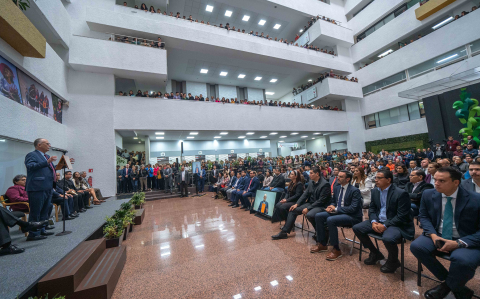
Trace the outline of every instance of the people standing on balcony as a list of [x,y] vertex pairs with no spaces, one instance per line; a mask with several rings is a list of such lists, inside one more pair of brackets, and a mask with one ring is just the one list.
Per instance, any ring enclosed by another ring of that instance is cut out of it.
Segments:
[[151,5],[149,11],[152,13],[156,13],[154,7],[152,6]]
[[145,3],[142,3],[140,9],[146,12],[148,11],[148,9]]

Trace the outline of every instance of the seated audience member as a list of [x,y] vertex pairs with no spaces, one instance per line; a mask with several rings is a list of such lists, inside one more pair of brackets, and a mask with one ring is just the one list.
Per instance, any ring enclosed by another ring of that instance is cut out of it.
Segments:
[[[444,298],[452,291],[455,298],[472,298],[474,292],[464,285],[474,277],[476,268],[480,265],[480,250],[478,246],[480,242],[480,195],[467,190],[461,186],[461,173],[451,167],[446,167],[438,170],[435,174],[435,189],[424,191],[420,208],[419,219],[423,228],[423,233],[411,243],[410,249],[414,256],[439,280],[443,283],[425,292],[425,298]],[[449,254],[450,259],[449,270],[436,258],[437,251]]]
[[361,207],[367,209],[369,205],[371,200],[371,191],[374,187],[371,178],[365,175],[365,171],[363,167],[361,166],[357,166],[359,167],[355,167],[353,174],[353,181],[351,181],[351,184],[357,188],[358,188],[362,196],[363,200],[363,207]]
[[388,160],[387,166],[386,164],[385,167],[387,167],[392,173],[395,169],[395,165],[392,160]]
[[71,171],[70,174],[69,175],[67,171],[65,174],[65,186],[64,184],[64,180],[62,179],[61,178],[59,173],[56,173],[57,181],[56,183],[57,187],[56,191],[61,194],[63,194],[63,191],[67,194],[73,197],[73,210],[76,211],[77,215],[86,211],[84,207],[84,193],[76,193],[75,190],[70,188],[69,186],[71,175]]
[[[350,184],[353,177],[352,173],[344,170],[338,173],[338,184],[334,189],[334,194],[331,203],[324,212],[317,213],[315,217],[317,237],[317,244],[311,247],[310,252],[313,253],[328,251],[327,243],[330,239],[330,243],[333,247],[331,253],[326,256],[327,260],[333,261],[342,256],[342,253],[339,246],[338,233],[337,226],[352,226],[363,221],[362,204],[362,197],[359,189]],[[328,234],[326,231],[326,226],[328,229]]]
[[417,170],[421,168],[419,167],[417,167],[417,165],[415,161],[413,160],[412,159],[409,163],[408,173],[410,174],[413,170]]
[[[5,194],[6,198],[9,203],[19,202],[23,202],[28,203],[28,197],[27,193],[25,189],[26,179],[26,175],[16,175],[13,180],[14,185],[8,188]],[[10,205],[11,210],[14,211],[29,212],[29,206],[22,204]]]
[[[213,185],[213,191],[215,194],[221,189],[221,185],[225,184],[224,183],[224,177],[222,173],[220,171],[219,174],[217,178],[217,180]],[[213,198],[217,198],[217,195],[215,195],[211,197]]]
[[0,206],[0,256],[12,254],[17,254],[22,253],[25,251],[23,248],[19,248],[12,244],[11,243],[11,239],[8,227],[13,228],[16,224],[21,228],[22,232],[37,231],[48,224],[48,220],[43,221],[39,222],[26,222],[17,217],[10,211]]
[[[228,200],[227,191],[232,188],[232,186],[236,183],[237,179],[237,178],[234,173],[234,171],[230,171],[230,175],[229,180],[227,185],[226,183],[224,187],[220,189],[220,191],[224,197],[225,201],[227,198]],[[225,171],[225,173],[228,173],[228,171]]]
[[91,196],[94,200],[94,205],[100,205],[101,203],[99,199],[97,198],[93,189],[94,188],[87,188],[87,187],[83,181],[79,172],[74,172],[73,176],[73,180],[76,188],[78,189],[76,190],[82,190],[90,195],[88,198]]
[[59,182],[61,179],[60,173],[56,173],[57,184],[53,190],[58,194],[59,194],[63,201],[63,197],[64,193],[65,193],[67,204],[68,202],[68,212],[69,212],[68,216],[74,218],[79,217],[79,213],[80,211],[78,203],[78,196],[71,194],[68,193],[61,188]]
[[410,181],[406,185],[404,189],[409,195],[411,202],[411,208],[413,212],[413,216],[418,216],[421,202],[422,195],[425,190],[432,189],[434,188],[434,186],[424,181],[426,175],[423,170],[416,170],[411,172],[409,177]]
[[259,188],[260,184],[260,183],[255,171],[250,171],[249,174],[250,175],[249,179],[245,181],[245,186],[240,198],[241,201],[243,206],[241,208],[245,209],[246,210],[250,210],[251,206],[250,202],[249,197],[255,197],[257,189]]
[[81,173],[81,177],[85,186],[88,188],[92,188],[94,191],[96,196],[99,200],[103,199],[103,197],[99,188],[93,188],[88,182],[87,175],[86,171],[82,171]]
[[471,192],[480,193],[480,163],[476,161],[474,161],[469,164],[469,176],[471,177],[461,182],[461,187],[462,187],[466,190]]
[[377,189],[372,190],[371,197],[371,202],[369,208],[369,219],[352,227],[355,234],[366,248],[370,250],[369,257],[363,261],[367,265],[374,265],[384,258],[383,254],[378,250],[372,242],[368,234],[373,233],[382,235],[382,240],[388,252],[387,262],[380,268],[381,272],[386,273],[393,273],[400,265],[398,258],[398,248],[397,244],[404,238],[409,240],[413,239],[415,231],[410,209],[410,200],[407,192],[402,189],[395,187],[393,183],[393,173],[387,169],[377,170],[376,179],[376,185]]
[[405,164],[400,164],[396,166],[396,172],[397,172],[394,176],[393,182],[397,188],[404,189],[406,184],[409,180],[409,177],[408,172],[405,166]]
[[235,204],[233,199],[232,198],[232,192],[237,190],[237,186],[238,188],[240,184],[240,179],[242,178],[241,173],[242,172],[238,171],[236,176],[236,180],[232,180],[231,179],[232,183],[229,189],[226,190],[226,193],[227,197],[231,202],[232,203],[228,206],[234,206]]
[[290,172],[289,177],[291,181],[286,192],[285,197],[277,203],[274,212],[272,219],[273,222],[284,220],[286,220],[290,209],[298,200],[302,195],[304,191],[305,187],[302,179],[302,175],[299,170],[294,170]]
[[447,158],[443,159],[438,160],[438,163],[440,167],[447,167],[451,166],[450,160]]
[[[92,207],[88,206],[89,202],[90,194],[81,189],[77,189],[75,185],[74,181],[72,178],[72,172],[70,171],[66,171],[65,174],[65,181],[67,186],[65,186],[61,185],[61,188],[68,192],[72,194],[77,194],[78,196],[78,200],[80,209],[91,209]],[[63,184],[63,180],[62,179],[59,183]],[[65,190],[66,187],[69,190]]]
[[457,146],[455,151],[453,153],[454,156],[457,156],[463,159],[464,155],[463,149],[460,145],[458,146]]
[[464,174],[468,171],[469,165],[469,164],[464,162],[462,158],[458,156],[453,156],[454,166],[452,166]]
[[290,233],[295,223],[297,216],[302,214],[306,215],[307,219],[312,223],[313,227],[316,227],[315,218],[316,214],[324,211],[331,204],[331,193],[330,184],[321,175],[321,171],[319,167],[314,167],[310,172],[310,181],[306,190],[293,206],[290,207],[286,222],[278,235],[271,236],[273,240],[284,239],[288,238],[288,233]]
[[265,178],[262,185],[262,189],[268,188],[270,183],[272,182],[273,178],[272,174],[271,176],[271,171],[267,169],[265,173]]
[[434,185],[434,175],[436,172],[440,167],[441,166],[437,163],[433,162],[428,164],[427,173],[425,178],[425,182],[429,183],[433,185]]
[[478,151],[477,149],[473,147],[473,142],[467,145],[467,150],[466,148],[463,152],[464,155],[469,154],[474,158],[478,155]]
[[285,190],[285,177],[280,173],[280,169],[278,168],[277,168],[273,170],[274,174],[274,176],[269,186],[265,188],[264,189],[264,190],[276,192],[284,192]]
[[238,203],[243,193],[244,188],[248,180],[249,183],[249,179],[246,175],[246,171],[242,169],[241,174],[241,178],[237,180],[238,182],[235,188],[231,193],[232,204],[230,205],[232,208],[236,208],[240,206],[239,205]]
[[[67,220],[72,220],[76,218],[68,216],[73,212],[73,209],[71,213],[71,208],[73,208],[73,199],[71,200],[70,201],[67,194],[64,195],[67,197],[67,200],[64,200],[63,191],[61,189],[62,193],[57,192],[56,189],[53,189],[52,194],[51,202],[52,204],[48,216],[52,215],[53,205],[54,204],[55,204],[61,207],[61,212],[63,216],[62,221],[64,217],[66,221]],[[70,206],[69,204],[69,200],[71,204]]]

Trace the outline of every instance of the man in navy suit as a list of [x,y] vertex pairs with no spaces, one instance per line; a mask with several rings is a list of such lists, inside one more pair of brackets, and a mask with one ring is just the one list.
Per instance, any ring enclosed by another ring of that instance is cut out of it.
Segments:
[[245,185],[244,190],[241,195],[241,201],[243,205],[243,207],[242,208],[246,210],[250,210],[251,204],[249,199],[247,198],[251,197],[255,197],[256,192],[259,186],[259,180],[257,176],[255,171],[250,171],[250,179],[247,179]]
[[236,208],[239,207],[238,201],[239,201],[242,196],[243,191],[245,187],[246,182],[248,179],[246,175],[246,171],[244,170],[242,170],[241,175],[242,175],[240,179],[239,179],[235,190],[231,192],[232,204],[232,208]]
[[480,193],[480,163],[474,161],[470,163],[469,162],[468,170],[470,178],[467,179],[462,181],[461,185],[465,190],[473,192]]
[[131,182],[130,173],[132,170],[129,165],[128,163],[122,171],[122,182],[124,193],[128,193],[131,189],[132,185]]
[[[35,151],[28,153],[25,159],[25,164],[27,171],[26,189],[28,196],[30,209],[29,218],[29,222],[36,222],[48,220],[54,181],[55,181],[55,167],[53,163],[58,157],[46,155],[51,146],[47,139],[38,138],[34,142]],[[40,240],[47,238],[46,236],[55,234],[52,232],[46,232],[44,227],[39,231],[30,231],[26,241]]]
[[367,265],[374,265],[385,257],[373,244],[368,234],[375,233],[382,236],[382,240],[388,252],[387,262],[380,268],[381,272],[386,273],[393,273],[400,265],[398,258],[398,245],[401,241],[402,237],[409,240],[413,239],[415,230],[414,227],[409,194],[402,189],[396,187],[392,184],[393,178],[393,173],[386,167],[377,171],[375,182],[377,188],[373,189],[371,193],[371,202],[369,208],[369,219],[353,226],[353,230],[364,246],[370,250],[369,257],[363,262]]
[[[435,184],[435,189],[425,190],[421,200],[419,219],[423,228],[423,234],[411,243],[410,249],[417,259],[438,279],[443,282],[435,288],[426,291],[425,297],[434,299],[447,297],[451,290],[456,298],[472,298],[474,292],[464,285],[474,277],[476,268],[480,265],[480,194],[467,190],[460,185],[462,173],[451,167],[442,167],[434,174]],[[450,267],[448,271],[436,257],[439,253],[450,254]]]
[[343,170],[338,173],[336,182],[337,184],[334,189],[333,200],[332,204],[326,208],[324,212],[317,213],[315,217],[317,237],[317,244],[310,249],[312,253],[322,252],[328,250],[327,242],[328,238],[325,228],[327,225],[330,238],[330,243],[333,247],[331,253],[327,255],[326,259],[332,262],[343,255],[339,247],[338,232],[337,226],[352,226],[363,221],[362,204],[363,200],[359,189],[349,184],[353,176],[351,172]]

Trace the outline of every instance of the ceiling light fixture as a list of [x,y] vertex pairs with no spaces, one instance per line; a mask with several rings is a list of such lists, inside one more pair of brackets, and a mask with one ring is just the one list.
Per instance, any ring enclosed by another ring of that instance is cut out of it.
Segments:
[[138,137],[133,137],[133,139],[138,139]]
[[190,132],[190,135],[198,135],[198,132]]
[[228,132],[220,132],[220,135],[228,135]]
[[156,137],[156,139],[164,139],[164,137]]
[[256,133],[252,132],[248,132],[248,133],[245,134],[247,135],[254,135]]
[[232,11],[227,10],[226,9],[225,16],[230,17],[231,17],[232,13]]
[[210,5],[207,5],[206,7],[206,11],[211,12],[212,12],[214,7]]
[[220,136],[214,136],[215,139],[219,139],[223,137]]
[[310,79],[309,78],[308,82],[312,82],[314,80]]
[[295,132],[293,133],[290,134],[292,135],[298,135],[300,133]]
[[247,136],[238,136],[238,138],[242,139],[246,137]]
[[455,55],[452,55],[448,57],[438,61],[435,63],[440,63],[455,57],[459,55],[457,54],[453,54]]
[[227,76],[228,72],[222,72],[221,71],[220,76]]
[[162,132],[155,132],[156,135],[163,135],[166,133]]
[[391,49],[388,50],[384,52],[377,56],[380,58],[384,57],[385,56],[394,51]]
[[243,77],[244,79],[246,75],[244,74],[239,74],[238,77],[239,78],[243,79]]
[[208,69],[201,69],[200,72],[201,73],[205,74],[208,73]]
[[288,136],[281,136],[278,138],[286,138]]
[[248,21],[250,18],[250,16],[246,15],[244,15],[242,19],[242,21]]
[[303,29],[300,29],[299,31],[300,33],[303,32]]
[[434,30],[450,21],[454,19],[453,17],[450,17],[445,20],[432,27],[433,30],[434,28]]
[[261,19],[258,24],[262,26],[266,23],[266,20]]
[[274,24],[276,25],[272,28],[276,29],[279,29],[281,26],[281,24]]
[[313,133],[313,135],[320,135],[322,133]]
[[256,76],[254,80],[257,81],[259,81],[263,78],[258,76],[257,77]]
[[301,136],[301,138],[307,138],[309,136],[304,135],[306,136]]
[[267,138],[269,136],[260,136],[260,138]]
[[194,139],[196,137],[192,136],[188,136],[187,139]]
[[285,141],[281,140],[283,141],[278,141],[279,143],[283,143]]
[[265,92],[266,95],[273,95],[276,93],[272,92]]
[[270,82],[273,83],[277,82],[279,80],[275,79],[271,79]]
[[275,132],[273,132],[268,135],[277,135],[279,133]]

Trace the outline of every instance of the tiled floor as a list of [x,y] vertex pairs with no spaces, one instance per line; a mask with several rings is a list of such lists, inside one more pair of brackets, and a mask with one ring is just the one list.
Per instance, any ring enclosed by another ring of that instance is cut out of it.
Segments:
[[[228,207],[228,201],[211,199],[211,194],[198,198],[175,198],[146,202],[146,214],[143,224],[136,227],[123,244],[127,246],[127,262],[113,296],[114,299],[149,298],[423,298],[423,293],[438,283],[424,278],[421,287],[417,287],[415,274],[406,270],[404,283],[400,279],[400,269],[394,274],[384,274],[379,271],[380,266],[367,266],[358,261],[358,249],[349,257],[347,246],[342,246],[345,255],[335,262],[325,261],[326,253],[314,254],[309,253],[309,246],[315,244],[310,235],[297,229],[287,240],[272,241],[270,236],[279,232],[279,223],[272,223],[241,210]],[[406,268],[417,269],[416,261],[410,252],[409,241],[405,247]],[[479,274],[467,285],[480,295],[480,277]],[[347,237],[353,237],[352,230],[346,230]],[[417,227],[417,237],[422,231]],[[369,257],[367,253],[361,258]],[[386,253],[382,244],[382,251]]]

